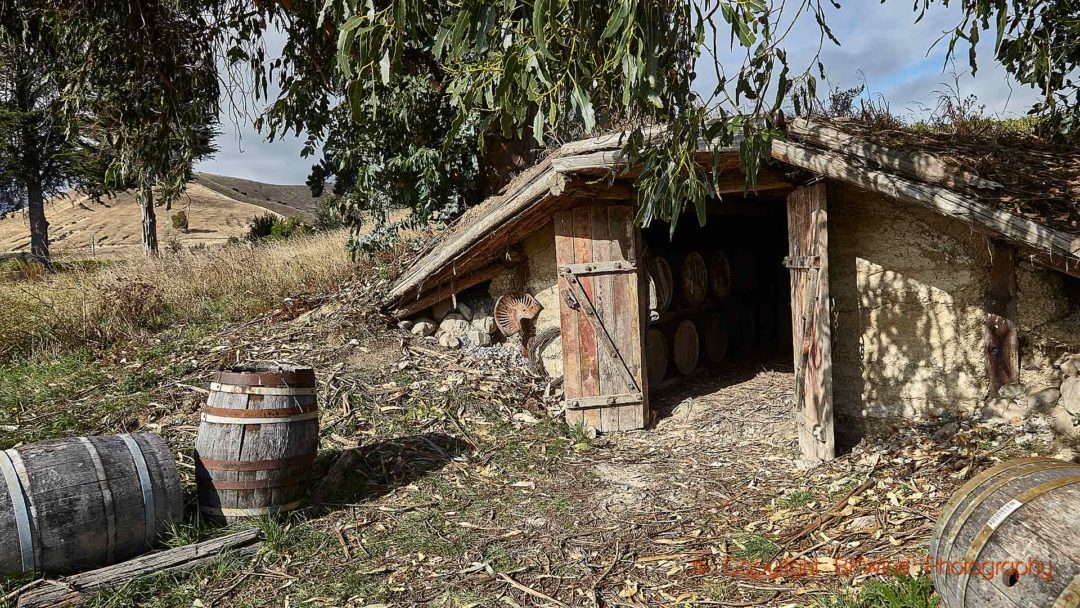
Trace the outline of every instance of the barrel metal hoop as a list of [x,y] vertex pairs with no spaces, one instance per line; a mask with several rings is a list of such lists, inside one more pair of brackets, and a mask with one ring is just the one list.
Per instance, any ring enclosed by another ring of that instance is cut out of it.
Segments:
[[[1010,515],[1022,506],[1050,491],[1066,486],[1080,483],[1080,475],[1072,475],[1051,480],[1029,489],[1005,505],[994,514],[974,539],[971,547],[965,555],[964,564],[974,564],[979,558],[986,545],[1001,524]],[[970,579],[971,569],[965,568],[961,575],[960,586],[960,606],[965,605],[967,590]]]
[[281,505],[275,505],[266,507],[250,508],[227,508],[208,506],[202,506],[201,511],[205,514],[213,516],[236,517],[250,517],[275,514],[294,510],[303,505],[303,499]]
[[244,417],[222,416],[205,413],[201,414],[200,419],[204,422],[218,424],[245,425],[286,423],[317,419],[321,416],[318,411],[287,416],[275,417]]
[[0,451],[0,472],[4,478],[13,508],[19,540],[23,571],[32,571],[36,569],[36,565],[32,532],[29,512],[23,487],[15,468],[12,454],[18,456],[13,449]]
[[[995,469],[994,474],[983,477],[979,483],[984,483],[996,475],[1012,469],[1019,469],[1025,474],[1054,469],[1076,467],[1073,464],[1046,458],[1031,458],[1004,464],[1010,464],[1015,465],[1008,467],[998,466],[983,473],[989,473]],[[969,518],[985,499],[996,492],[1002,487],[1018,478],[1017,476],[1009,476],[993,482],[976,495],[959,515],[956,521],[955,530],[959,530],[963,528]],[[936,552],[931,553],[938,557],[943,557],[947,560],[951,560],[954,547],[950,546],[950,555],[938,556]],[[1032,469],[1029,465],[1046,465],[1042,467]],[[943,535],[946,528],[942,528]]]
[[1072,579],[1058,597],[1052,608],[1076,608],[1080,607],[1080,573]]
[[212,379],[213,382],[245,386],[315,386],[316,378],[313,368],[298,368],[291,371],[269,371],[263,372],[241,371],[231,371],[225,370],[217,372]]
[[115,505],[105,469],[99,453],[91,440],[86,437],[78,437],[79,441],[83,444],[89,455],[97,474],[99,488],[102,494],[103,507],[106,518],[106,558],[108,563],[113,563],[115,551],[116,537]]
[[930,549],[930,555],[936,556],[937,543],[942,536],[949,521],[964,498],[968,496],[973,489],[993,477],[1014,467],[1033,462],[1053,461],[1053,459],[1042,457],[1032,457],[1003,462],[980,472],[965,483],[955,493],[953,499],[949,501],[937,521],[931,538]]
[[206,470],[215,471],[258,471],[273,470],[293,466],[306,466],[312,464],[316,457],[315,452],[287,458],[267,460],[246,461],[197,458],[197,463],[202,465]]
[[207,406],[203,408],[203,413],[222,417],[235,418],[284,417],[318,411],[318,404],[313,402],[309,404],[291,407],[268,409],[244,409],[215,407]]
[[196,476],[196,483],[198,487],[219,490],[250,490],[280,488],[298,485],[308,479],[308,475],[296,475],[284,478],[260,480],[236,481],[218,480],[203,476]]
[[144,455],[141,448],[132,435],[128,434],[119,435],[129,450],[135,464],[142,492],[144,507],[144,542],[147,547],[151,546],[155,540],[156,526],[154,491]]
[[213,381],[210,385],[211,392],[254,395],[273,396],[312,396],[317,395],[317,387],[281,387],[251,386],[224,384]]

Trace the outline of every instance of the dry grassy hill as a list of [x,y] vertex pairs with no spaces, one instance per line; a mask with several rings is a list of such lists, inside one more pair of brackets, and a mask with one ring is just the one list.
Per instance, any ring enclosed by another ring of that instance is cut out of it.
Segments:
[[303,185],[283,185],[264,183],[238,178],[205,173],[196,173],[193,182],[233,199],[262,207],[285,216],[297,216],[306,222],[311,223],[315,221],[320,199],[312,196],[309,186]]
[[[185,248],[223,245],[232,237],[242,237],[247,234],[251,219],[268,211],[284,216],[298,216],[308,222],[313,221],[318,203],[306,186],[281,186],[207,174],[198,174],[170,212],[158,207],[159,239],[163,247],[178,246]],[[105,259],[127,258],[141,255],[141,214],[133,194],[127,192],[97,203],[83,196],[61,196],[47,203],[46,215],[49,221],[53,255],[56,260]],[[30,241],[27,214],[23,211],[0,220],[0,257],[29,252]],[[189,230],[185,233],[172,228],[170,216],[182,209],[189,217]]]

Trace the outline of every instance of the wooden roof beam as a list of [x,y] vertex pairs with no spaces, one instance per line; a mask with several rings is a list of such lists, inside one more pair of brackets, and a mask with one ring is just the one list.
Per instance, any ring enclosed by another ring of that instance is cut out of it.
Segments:
[[1080,267],[1080,239],[1004,210],[999,210],[939,186],[926,184],[871,168],[853,165],[850,158],[840,154],[788,141],[773,141],[772,156],[778,160],[841,181],[938,212],[965,222],[984,232],[1022,246],[1043,255],[1028,257],[1034,262],[1044,264],[1059,259],[1051,267],[1058,270]]
[[870,161],[880,167],[911,176],[924,181],[949,187],[969,187],[981,189],[1001,189],[1002,185],[958,168],[949,166],[936,155],[923,152],[899,151],[877,144],[822,123],[803,118],[792,120],[787,129],[787,133],[830,151],[848,154]]

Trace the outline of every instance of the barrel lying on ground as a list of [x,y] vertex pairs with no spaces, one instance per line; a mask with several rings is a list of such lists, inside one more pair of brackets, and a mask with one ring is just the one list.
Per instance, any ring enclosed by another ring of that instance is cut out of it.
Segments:
[[182,493],[175,463],[167,445],[157,434],[144,434],[70,438],[29,445],[0,452],[0,572],[35,571],[66,573],[90,569],[122,561],[147,551],[182,518]]
[[1044,608],[1080,605],[1080,465],[1046,458],[1027,458],[999,464],[975,476],[954,495],[939,518],[930,542],[928,561],[929,573],[945,608]]
[[319,440],[319,427],[315,375],[313,369],[272,365],[239,367],[217,373],[201,418],[195,449],[196,471],[200,509],[205,516],[214,521],[229,523],[245,518],[287,512],[300,507],[310,484],[310,478]]

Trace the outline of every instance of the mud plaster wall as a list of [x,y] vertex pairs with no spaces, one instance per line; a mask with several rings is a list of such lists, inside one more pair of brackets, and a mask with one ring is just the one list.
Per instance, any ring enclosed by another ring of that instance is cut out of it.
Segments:
[[[922,418],[976,409],[988,396],[985,356],[985,296],[991,263],[989,242],[962,222],[843,184],[828,184],[830,288],[834,304],[833,368],[834,396],[837,418],[861,428],[892,417]],[[1018,310],[1022,368],[1021,381],[1030,385],[1050,373],[1052,361],[1064,350],[1060,339],[1070,335],[1074,343],[1080,338],[1066,319],[1075,306],[1063,285],[1063,274],[1021,266],[1018,270]]]

